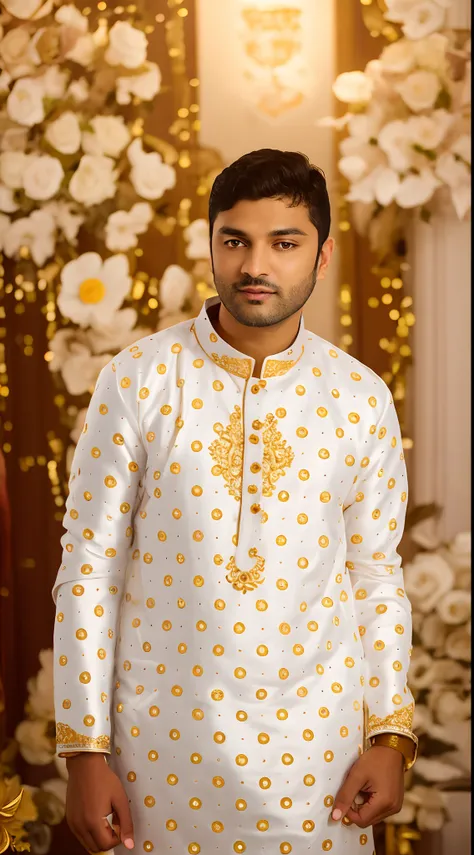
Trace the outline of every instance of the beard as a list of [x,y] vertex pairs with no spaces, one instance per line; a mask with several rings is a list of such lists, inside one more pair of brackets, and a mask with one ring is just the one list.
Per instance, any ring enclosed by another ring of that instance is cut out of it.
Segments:
[[[239,282],[230,284],[225,283],[214,276],[214,283],[219,297],[226,310],[231,314],[233,318],[244,326],[253,327],[267,327],[279,324],[286,320],[302,309],[313,292],[317,279],[318,266],[317,262],[310,275],[287,291],[283,293],[281,288],[272,283],[262,279],[243,276]],[[245,303],[239,293],[243,287],[262,285],[273,292],[273,296],[268,301],[261,301],[257,298],[253,299],[249,296]]]

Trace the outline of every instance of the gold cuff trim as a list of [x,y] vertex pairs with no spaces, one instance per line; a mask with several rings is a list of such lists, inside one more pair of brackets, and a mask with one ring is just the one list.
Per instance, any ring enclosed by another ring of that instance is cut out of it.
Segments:
[[413,702],[408,705],[399,709],[382,719],[373,714],[368,718],[367,729],[367,735],[369,738],[378,733],[389,730],[395,732],[406,735],[412,738],[412,727],[414,712],[414,704]]
[[72,751],[79,750],[106,752],[110,753],[110,737],[106,735],[102,735],[98,737],[93,737],[78,733],[68,725],[57,721],[56,726],[56,744],[62,748],[66,747]]

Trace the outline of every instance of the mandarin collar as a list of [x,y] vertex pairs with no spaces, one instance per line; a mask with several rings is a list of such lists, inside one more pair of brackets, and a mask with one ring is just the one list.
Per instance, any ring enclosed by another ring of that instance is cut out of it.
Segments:
[[[194,320],[191,328],[201,348],[213,362],[229,373],[247,380],[252,376],[255,363],[254,359],[234,348],[219,336],[216,332],[209,317],[208,309],[220,303],[220,299],[217,295],[205,301],[198,316]],[[283,376],[294,367],[303,355],[306,336],[303,318],[301,317],[300,324],[297,336],[290,348],[282,352],[266,357],[262,367],[261,379],[267,379]]]

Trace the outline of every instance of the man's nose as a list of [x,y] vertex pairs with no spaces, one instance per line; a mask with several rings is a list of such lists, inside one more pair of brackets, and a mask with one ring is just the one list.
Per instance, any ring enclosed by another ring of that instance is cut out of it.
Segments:
[[269,266],[266,252],[263,249],[253,248],[247,251],[241,268],[241,272],[254,279],[269,277]]

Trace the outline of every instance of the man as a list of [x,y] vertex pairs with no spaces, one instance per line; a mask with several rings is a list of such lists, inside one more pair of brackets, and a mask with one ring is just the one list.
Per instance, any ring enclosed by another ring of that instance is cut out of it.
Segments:
[[406,471],[396,410],[386,384],[369,368],[303,327],[302,311],[318,280],[323,280],[333,252],[328,194],[323,174],[298,153],[263,150],[245,155],[217,176],[210,198],[211,253],[217,297],[206,302],[198,317],[145,339],[118,355],[101,373],[74,460],[66,518],[63,565],[56,580],[55,683],[58,752],[69,757],[68,822],[89,852],[117,846],[116,852],[231,853],[372,852],[372,824],[401,809],[404,771],[416,757],[416,737],[412,735],[413,700],[407,685],[411,636],[411,609],[404,592],[397,546],[402,535],[407,501]]

